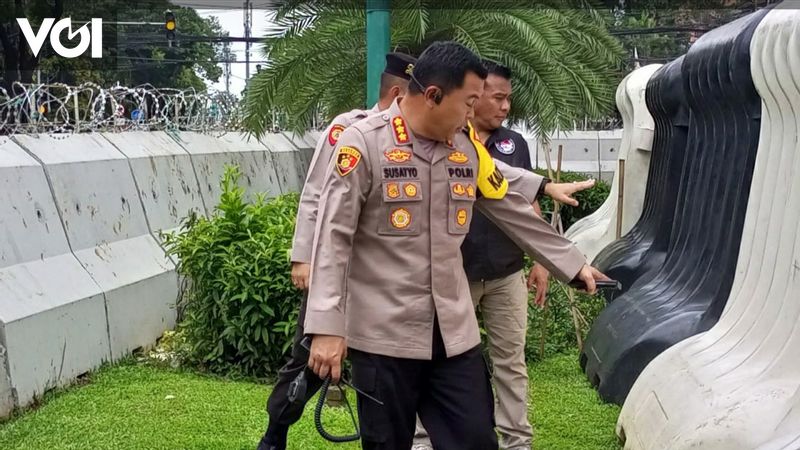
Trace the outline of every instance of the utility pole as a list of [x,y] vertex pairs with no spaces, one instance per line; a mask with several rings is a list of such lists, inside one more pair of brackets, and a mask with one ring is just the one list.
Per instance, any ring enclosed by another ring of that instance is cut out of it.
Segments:
[[223,47],[223,53],[222,55],[224,63],[224,73],[226,85],[226,92],[230,95],[230,80],[232,72],[231,71],[231,64],[235,59],[235,54],[231,50],[229,42],[226,42]]
[[244,0],[244,29],[246,41],[245,63],[246,67],[246,75],[245,79],[249,82],[250,76],[250,50],[251,44],[250,39],[252,35],[252,7],[251,0]]
[[370,108],[378,101],[379,95],[380,77],[385,65],[385,55],[389,52],[390,42],[390,0],[366,0],[366,7],[367,75],[366,95],[367,99],[366,107]]

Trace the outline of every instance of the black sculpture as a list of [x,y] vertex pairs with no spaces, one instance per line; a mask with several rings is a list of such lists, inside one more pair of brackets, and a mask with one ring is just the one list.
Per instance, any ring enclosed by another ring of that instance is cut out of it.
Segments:
[[669,245],[678,190],[674,188],[680,184],[685,156],[689,117],[689,111],[684,92],[681,68],[684,60],[683,56],[659,68],[647,85],[645,100],[649,111],[654,118],[655,126],[652,154],[642,214],[639,220],[629,233],[609,245],[595,258],[593,265],[612,278],[620,281],[625,293],[643,274],[662,266]]
[[599,315],[588,335],[581,358],[581,364],[590,380],[605,400],[621,404],[641,371],[659,353],[684,338],[706,330],[718,320],[732,284],[759,137],[761,103],[751,78],[749,46],[754,30],[769,10],[765,8],[707,33],[696,42],[685,56],[682,66],[683,86],[690,110],[686,150],[680,182],[663,188],[677,191],[672,230],[663,264],[640,276],[638,280]]

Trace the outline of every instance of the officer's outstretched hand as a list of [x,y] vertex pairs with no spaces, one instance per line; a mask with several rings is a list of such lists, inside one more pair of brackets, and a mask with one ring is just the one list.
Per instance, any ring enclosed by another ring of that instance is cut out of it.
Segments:
[[307,290],[309,286],[310,270],[310,264],[306,263],[298,262],[292,262],[291,269],[291,277],[293,285],[298,289],[303,290]]
[[584,264],[584,265],[576,277],[584,282],[586,286],[586,292],[590,294],[595,294],[597,290],[595,282],[597,280],[611,280],[607,276],[588,264]]
[[347,349],[345,339],[339,336],[325,335],[313,335],[308,366],[319,378],[324,379],[329,375],[333,384],[337,384],[341,376],[342,361],[346,355]]
[[586,181],[567,183],[548,183],[544,189],[544,193],[550,197],[555,201],[575,207],[579,205],[578,201],[572,197],[573,194],[590,188],[595,185],[595,180],[586,180]]

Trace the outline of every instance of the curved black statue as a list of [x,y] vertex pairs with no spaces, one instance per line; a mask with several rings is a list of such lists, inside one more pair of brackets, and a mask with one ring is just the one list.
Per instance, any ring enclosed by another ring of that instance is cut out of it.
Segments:
[[687,146],[680,183],[662,187],[677,191],[672,231],[663,265],[643,275],[599,315],[588,335],[581,358],[586,374],[605,400],[621,404],[638,376],[649,361],[676,342],[707,329],[718,320],[732,284],[759,137],[761,104],[751,78],[749,45],[756,27],[769,9],[763,9],[703,35],[685,56],[682,67],[683,85],[690,110]]
[[[670,239],[678,190],[673,187],[680,184],[684,161],[689,120],[689,111],[684,92],[681,68],[684,60],[683,56],[659,68],[648,83],[645,98],[648,109],[654,118],[655,126],[652,155],[645,195],[643,211],[640,218],[628,234],[610,244],[595,258],[593,265],[612,278],[622,282],[623,294],[644,274],[663,265]],[[603,291],[609,294],[613,291]]]

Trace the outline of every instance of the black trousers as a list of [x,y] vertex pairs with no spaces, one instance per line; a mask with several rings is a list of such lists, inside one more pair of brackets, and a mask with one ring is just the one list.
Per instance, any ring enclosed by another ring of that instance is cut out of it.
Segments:
[[487,365],[479,345],[458,356],[447,358],[438,323],[434,323],[433,360],[417,360],[397,358],[373,354],[350,349],[349,354],[352,365],[354,385],[384,403],[383,406],[363,396],[358,395],[358,408],[363,450],[409,450],[412,444],[417,413],[429,435],[435,450],[496,450],[498,445],[494,427],[494,402]]
[[[323,381],[310,370],[306,369],[309,355],[307,350],[302,347],[300,343],[304,337],[304,322],[307,305],[307,291],[303,296],[298,319],[297,330],[294,336],[291,356],[288,362],[279,370],[277,382],[267,401],[267,410],[270,422],[279,425],[290,426],[301,419],[306,403],[315,395],[322,385]],[[306,370],[307,389],[304,399],[297,398],[294,403],[289,402],[287,395],[291,383],[302,370]]]

